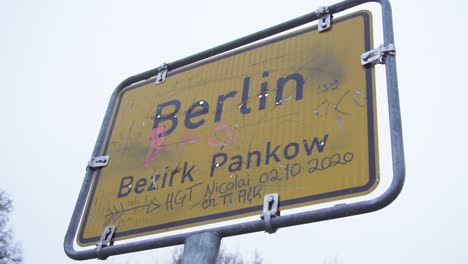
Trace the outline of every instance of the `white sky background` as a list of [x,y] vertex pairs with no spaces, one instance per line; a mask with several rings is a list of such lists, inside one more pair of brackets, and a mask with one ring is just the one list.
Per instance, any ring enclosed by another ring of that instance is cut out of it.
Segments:
[[[76,263],[63,252],[63,240],[85,173],[85,168],[94,146],[111,93],[120,82],[128,77],[159,66],[163,62],[170,62],[310,12],[336,1],[222,1],[58,1],[0,1],[0,79],[1,89],[0,118],[1,122],[0,187],[10,193],[15,204],[12,222],[16,239],[23,244],[25,263]],[[381,211],[354,217],[281,229],[274,235],[259,233],[223,239],[225,247],[248,256],[257,248],[266,263],[360,263],[466,263],[468,259],[468,218],[466,201],[468,197],[467,126],[467,106],[466,63],[468,56],[464,50],[468,39],[465,25],[468,2],[451,0],[441,2],[392,0],[397,52],[397,61],[407,169],[407,178],[403,191],[394,203]],[[167,263],[173,247],[108,258],[110,263]],[[95,259],[84,263],[102,263]]]

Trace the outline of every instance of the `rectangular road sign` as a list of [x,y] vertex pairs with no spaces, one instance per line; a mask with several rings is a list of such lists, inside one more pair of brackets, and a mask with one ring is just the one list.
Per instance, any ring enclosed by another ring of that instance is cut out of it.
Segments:
[[154,78],[130,85],[116,92],[109,107],[110,115],[99,154],[109,156],[108,165],[94,170],[93,180],[77,237],[78,244],[84,246],[96,244],[106,226],[116,226],[115,241],[261,214],[264,195],[278,192],[281,210],[369,194],[378,184],[378,168],[374,76],[372,67],[360,65],[360,55],[373,47],[370,13],[362,11],[333,20],[331,29],[319,33],[316,26],[304,29],[258,43],[169,72],[164,82],[157,85]]

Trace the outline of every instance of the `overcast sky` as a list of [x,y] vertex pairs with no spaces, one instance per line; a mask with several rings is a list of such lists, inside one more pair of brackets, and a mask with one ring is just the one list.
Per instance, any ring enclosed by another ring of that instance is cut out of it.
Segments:
[[[163,62],[170,62],[310,12],[337,1],[208,1],[52,1],[2,1],[0,5],[0,68],[1,98],[0,109],[1,122],[0,187],[8,192],[14,200],[15,210],[11,217],[15,237],[23,246],[25,263],[75,263],[63,252],[63,241],[85,173],[85,168],[94,146],[111,93],[123,79],[158,66]],[[273,235],[259,233],[223,239],[223,246],[250,256],[256,248],[267,263],[465,263],[468,259],[468,219],[467,208],[468,165],[466,154],[468,147],[466,105],[468,94],[465,81],[467,54],[464,50],[468,39],[465,26],[468,3],[464,1],[394,1],[393,6],[399,84],[407,169],[407,179],[402,193],[388,208],[370,214],[282,229]],[[167,263],[173,247],[108,258],[111,263]],[[96,259],[84,263],[99,263]],[[390,159],[388,154],[381,159]]]

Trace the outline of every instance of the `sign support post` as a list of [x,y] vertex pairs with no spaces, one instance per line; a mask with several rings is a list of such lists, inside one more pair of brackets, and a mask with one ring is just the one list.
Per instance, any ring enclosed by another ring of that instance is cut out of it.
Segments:
[[218,255],[220,248],[221,237],[217,233],[211,232],[204,232],[202,233],[195,234],[189,237],[185,240],[183,258],[183,264],[215,264],[217,260]]

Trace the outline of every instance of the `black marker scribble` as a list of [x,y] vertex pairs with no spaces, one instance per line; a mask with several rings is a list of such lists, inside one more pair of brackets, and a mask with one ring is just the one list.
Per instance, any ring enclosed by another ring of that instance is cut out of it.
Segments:
[[149,214],[160,207],[161,206],[152,200],[147,204],[128,208],[124,208],[124,207],[120,202],[120,208],[116,208],[114,205],[114,210],[110,209],[108,209],[108,213],[103,217],[107,218],[103,226],[107,226],[111,223],[116,221],[120,218],[126,213],[128,212],[146,208],[146,214]]

